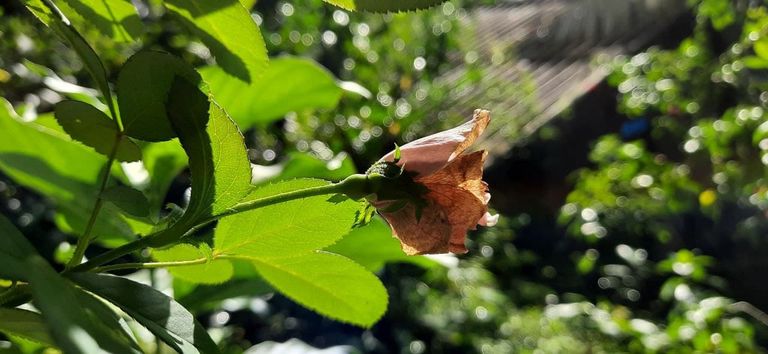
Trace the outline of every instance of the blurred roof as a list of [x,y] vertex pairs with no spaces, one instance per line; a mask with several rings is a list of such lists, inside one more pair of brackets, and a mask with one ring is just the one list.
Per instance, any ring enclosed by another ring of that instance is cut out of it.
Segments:
[[[493,111],[494,121],[485,135],[484,144],[494,156],[506,153],[516,141],[531,134],[565,109],[576,99],[604,80],[609,70],[595,64],[595,57],[603,55],[608,58],[621,54],[635,53],[645,48],[677,19],[686,12],[685,0],[519,0],[503,2],[496,6],[476,8],[469,17],[475,30],[473,55],[486,66],[482,83],[476,87],[467,87],[458,82],[451,98],[451,109],[469,117],[476,104]],[[459,66],[441,79],[459,81],[466,68]]]

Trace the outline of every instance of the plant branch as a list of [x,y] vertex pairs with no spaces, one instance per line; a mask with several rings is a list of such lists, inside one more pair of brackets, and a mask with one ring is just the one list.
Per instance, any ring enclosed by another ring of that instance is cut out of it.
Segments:
[[104,170],[102,175],[99,189],[96,200],[87,224],[82,236],[78,240],[74,253],[67,265],[67,268],[71,268],[81,263],[86,250],[89,244],[93,240],[92,232],[99,213],[103,204],[103,192],[105,191],[120,142],[122,137],[122,133],[118,133],[116,136],[115,141],[111,150]]
[[117,270],[132,269],[152,269],[166,267],[196,265],[203,264],[213,260],[205,257],[192,260],[180,261],[156,262],[134,263],[125,263],[96,267],[90,270],[94,272],[105,272]]
[[353,175],[338,183],[286,192],[258,199],[240,203],[216,215],[205,218],[190,227],[178,223],[165,230],[143,237],[99,255],[84,263],[75,266],[64,272],[80,272],[92,270],[108,262],[146,247],[163,247],[178,241],[183,238],[192,234],[201,228],[221,218],[262,207],[298,199],[321,195],[342,193],[356,199],[367,194],[370,187],[367,175]]

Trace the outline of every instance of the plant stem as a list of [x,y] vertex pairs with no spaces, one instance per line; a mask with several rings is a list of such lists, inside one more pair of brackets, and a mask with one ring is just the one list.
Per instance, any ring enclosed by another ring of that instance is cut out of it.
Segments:
[[201,228],[223,217],[271,205],[298,199],[321,195],[342,193],[355,198],[365,195],[368,187],[368,179],[366,175],[353,175],[338,183],[302,189],[278,194],[258,199],[240,203],[218,214],[202,219],[189,228],[178,223],[163,231],[146,236],[99,255],[84,263],[72,267],[64,272],[80,272],[92,270],[108,262],[146,247],[162,247],[177,242],[182,238],[192,234]]
[[122,133],[118,133],[107,161],[106,166],[101,177],[100,185],[96,200],[87,224],[83,234],[78,240],[74,253],[66,267],[71,268],[81,263],[85,252],[89,244],[93,237],[92,232],[103,203],[103,199],[102,195],[106,188],[119,145],[122,137]]
[[117,270],[130,269],[152,269],[166,267],[182,266],[203,264],[209,261],[209,258],[200,258],[198,259],[183,261],[154,262],[138,263],[125,263],[96,267],[91,270],[95,272],[105,272]]

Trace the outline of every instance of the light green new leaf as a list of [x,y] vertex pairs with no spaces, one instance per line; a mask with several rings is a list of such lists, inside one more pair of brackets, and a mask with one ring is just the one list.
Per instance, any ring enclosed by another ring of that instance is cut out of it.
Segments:
[[[105,164],[106,158],[87,147],[71,140],[64,134],[31,122],[21,122],[8,101],[0,98],[0,129],[4,137],[0,141],[0,169],[16,182],[53,200],[61,217],[57,217],[57,222],[63,231],[81,234],[84,230],[91,212],[98,190],[98,179]],[[94,234],[99,236],[99,241],[104,242],[124,240],[134,238],[135,234],[147,231],[147,225],[131,222],[113,206],[105,206],[101,211],[95,225]]]
[[106,189],[102,195],[103,199],[110,202],[119,208],[132,215],[139,217],[146,217],[149,213],[149,203],[144,194],[137,190],[126,186],[117,185]]
[[411,11],[425,9],[445,2],[447,0],[325,0],[326,2],[345,9],[355,11],[382,12],[394,12]]
[[423,256],[408,256],[401,249],[399,241],[392,236],[392,232],[387,224],[381,218],[375,217],[368,225],[353,230],[341,240],[335,244],[330,246],[325,250],[345,256],[373,271],[379,271],[387,262],[409,262],[426,268],[435,267],[437,263]]
[[208,84],[215,99],[242,129],[247,129],[255,125],[264,126],[282,117],[288,112],[319,108],[331,109],[337,105],[342,93],[331,73],[312,60],[294,57],[283,57],[273,59],[262,77],[249,85],[230,76],[219,67],[205,67],[199,71]]
[[[115,122],[102,112],[87,103],[76,101],[62,101],[55,106],[55,116],[58,122],[64,130],[73,139],[93,148],[98,152],[107,156],[111,153],[118,134]],[[141,150],[131,139],[121,135],[115,156],[118,161],[137,161],[141,159]]]
[[192,195],[181,225],[194,225],[202,219],[222,212],[240,201],[251,189],[250,182],[251,172],[243,137],[235,124],[215,102],[209,102],[208,98],[195,86],[182,79],[178,79],[173,83],[168,103],[168,115],[181,143],[189,158],[189,163],[192,180]]
[[219,353],[218,347],[208,335],[204,327],[196,321],[194,315],[170,297],[148,286],[119,277],[108,275],[85,273],[80,273],[69,276],[79,285],[99,296],[104,298],[116,305],[172,348],[180,353]]
[[254,264],[260,274],[271,284],[283,294],[306,307],[331,318],[365,327],[371,327],[386,311],[388,299],[386,290],[377,277],[361,266],[342,256],[324,252],[318,252],[296,257],[265,260],[254,260]]
[[168,140],[177,136],[172,127],[167,115],[166,104],[169,91],[176,77],[182,77],[191,83],[196,84],[201,81],[199,74],[190,66],[179,58],[166,53],[155,51],[142,51],[133,55],[123,66],[118,76],[117,87],[117,93],[121,116],[124,129],[129,136],[148,141],[159,141]]
[[[180,279],[193,283],[206,284],[220,284],[230,279],[233,274],[233,267],[230,261],[226,260],[212,260],[207,263],[196,265],[173,267],[168,268],[169,272]],[[206,252],[190,244],[179,244],[167,249],[158,249],[152,251],[153,258],[161,262],[186,261],[210,257],[210,250]]]
[[41,315],[35,312],[13,308],[0,308],[0,332],[13,335],[18,336],[24,339],[48,346],[54,346],[52,339],[51,339],[46,325]]
[[198,0],[165,0],[163,3],[167,9],[184,23],[194,34],[198,36],[214,55],[219,66],[230,75],[248,83],[254,83],[266,67],[268,59],[266,48],[259,29],[249,12],[238,0],[222,0],[218,1]]
[[56,9],[54,4],[48,0],[22,0],[27,8],[43,23],[50,28],[75,51],[84,62],[84,66],[96,83],[106,102],[111,102],[112,98],[107,79],[107,74],[102,62],[95,52],[60,10]]
[[[270,205],[222,218],[214,232],[214,253],[249,258],[264,259],[286,257],[305,253],[320,249],[334,243],[349,231],[354,222],[358,204],[348,199],[339,200],[338,196],[330,195],[319,195]],[[300,189],[328,185],[327,181],[311,179],[299,179],[275,183],[254,190],[243,201],[255,200]]]
[[139,38],[144,31],[144,26],[139,17],[135,8],[130,0],[64,0],[56,2],[64,13],[80,28],[95,28],[105,37],[113,41],[127,43],[132,42]]

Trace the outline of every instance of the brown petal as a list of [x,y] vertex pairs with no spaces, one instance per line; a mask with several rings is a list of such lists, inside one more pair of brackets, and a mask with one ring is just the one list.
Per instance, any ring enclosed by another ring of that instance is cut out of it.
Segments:
[[443,169],[429,176],[417,180],[417,182],[424,184],[429,191],[427,197],[443,210],[451,227],[451,233],[449,250],[454,253],[465,253],[467,250],[464,244],[467,232],[475,229],[478,222],[488,210],[485,201],[485,195],[487,191],[487,184],[482,181],[482,174],[483,162],[486,155],[486,151],[479,151],[474,153],[460,156]]
[[[480,151],[467,155],[460,156],[443,169],[423,178],[417,178],[416,182],[424,185],[429,190],[425,196],[428,204],[422,211],[421,219],[417,220],[415,207],[410,204],[394,212],[381,212],[382,216],[389,222],[394,234],[400,241],[404,252],[410,255],[453,252],[454,253],[466,253],[465,240],[467,231],[475,228],[478,222],[485,214],[487,210],[485,199],[487,186],[482,180],[482,166],[486,153]],[[377,205],[378,210],[386,209],[386,205],[381,202]]]
[[379,212],[386,219],[393,231],[393,236],[400,239],[402,250],[409,255],[441,253],[445,253],[449,251],[449,247],[451,232],[451,225],[448,223],[446,215],[440,207],[431,203],[423,209],[421,217],[417,222],[415,208],[412,204],[408,204],[403,208],[394,212]]
[[[479,109],[474,111],[473,119],[459,126],[411,142],[400,147],[401,153],[400,165],[404,165],[406,170],[413,172],[420,176],[427,176],[443,168],[473,144],[476,139],[480,136],[490,122],[490,115],[489,111]],[[383,161],[394,161],[394,150],[383,157]]]

